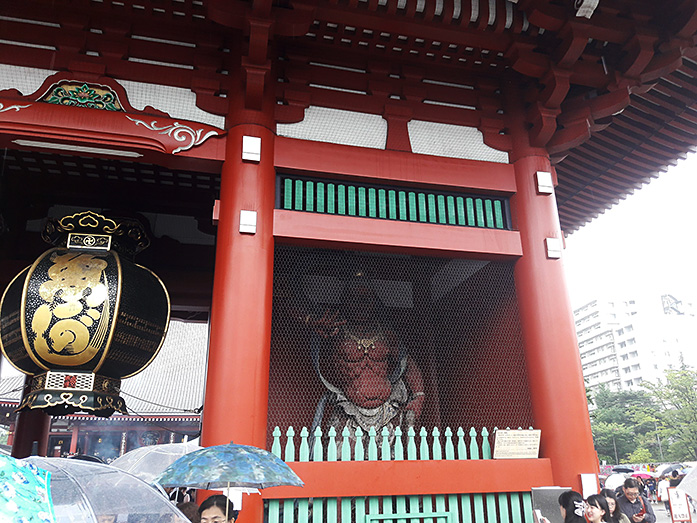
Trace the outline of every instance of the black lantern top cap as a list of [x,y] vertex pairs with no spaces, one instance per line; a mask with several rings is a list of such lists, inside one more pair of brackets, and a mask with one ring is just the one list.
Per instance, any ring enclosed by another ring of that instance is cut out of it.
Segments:
[[48,218],[41,237],[48,243],[58,247],[64,247],[85,250],[114,250],[127,257],[132,258],[151,244],[143,225],[139,221],[126,218],[115,220],[96,213],[92,211],[85,211],[61,218]]

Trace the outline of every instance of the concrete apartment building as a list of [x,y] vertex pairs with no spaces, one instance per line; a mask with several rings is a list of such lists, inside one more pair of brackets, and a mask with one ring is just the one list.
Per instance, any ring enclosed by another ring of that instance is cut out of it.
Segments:
[[574,310],[574,317],[584,377],[591,393],[604,385],[613,391],[638,389],[644,381],[657,381],[662,379],[666,370],[679,367],[683,363],[692,366],[697,366],[696,336],[697,332],[697,321],[694,304],[673,295],[664,294],[644,297],[625,297],[621,299],[595,299]]

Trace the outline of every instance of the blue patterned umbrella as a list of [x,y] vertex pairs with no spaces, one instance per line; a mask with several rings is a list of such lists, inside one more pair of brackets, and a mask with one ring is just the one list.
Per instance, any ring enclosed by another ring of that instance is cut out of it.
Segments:
[[166,487],[188,487],[206,489],[217,489],[233,487],[253,488],[260,489],[277,486],[303,486],[304,484],[291,468],[280,459],[268,451],[255,447],[230,443],[230,444],[208,447],[185,455],[168,467],[155,481]]
[[49,490],[50,472],[39,468],[34,465],[22,462],[9,456],[0,455],[0,522],[25,523],[55,523],[53,504]]

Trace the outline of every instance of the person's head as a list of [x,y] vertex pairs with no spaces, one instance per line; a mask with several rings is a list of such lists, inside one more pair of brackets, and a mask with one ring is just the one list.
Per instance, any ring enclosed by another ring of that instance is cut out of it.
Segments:
[[199,523],[200,521],[199,508],[197,504],[193,502],[183,502],[177,504],[177,508],[193,523]]
[[593,494],[586,499],[586,516],[589,522],[594,523],[598,523],[602,521],[609,522],[610,511],[605,496],[598,494]]
[[623,491],[624,495],[630,502],[634,503],[639,496],[640,495],[639,484],[635,478],[630,477],[625,480],[623,487]]
[[672,478],[676,478],[680,475],[679,474],[677,470],[673,470],[671,473]]
[[585,514],[585,504],[581,494],[572,490],[562,492],[558,499],[560,507],[560,511],[565,523],[585,523],[584,512]]
[[232,523],[236,520],[238,513],[234,508],[232,503],[225,495],[215,495],[206,499],[200,506],[198,510],[200,518],[200,523]]
[[615,492],[611,489],[605,489],[601,490],[600,494],[605,497],[608,506],[610,519],[615,520],[619,520],[620,515],[620,511],[617,505],[616,496]]

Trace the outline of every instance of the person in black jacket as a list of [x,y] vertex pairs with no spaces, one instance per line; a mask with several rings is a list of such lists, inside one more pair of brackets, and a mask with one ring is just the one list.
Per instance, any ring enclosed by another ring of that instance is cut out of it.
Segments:
[[632,523],[656,523],[656,517],[648,499],[640,494],[639,484],[635,478],[626,478],[623,488],[623,493],[617,499],[617,503],[621,511],[629,518]]

